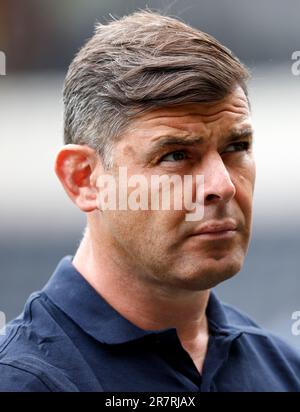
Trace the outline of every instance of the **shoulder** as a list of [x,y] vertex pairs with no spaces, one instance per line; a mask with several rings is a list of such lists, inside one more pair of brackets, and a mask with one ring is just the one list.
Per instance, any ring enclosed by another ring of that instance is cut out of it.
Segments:
[[0,374],[1,378],[0,383],[0,392],[51,392],[51,390],[47,384],[41,379],[41,377],[20,367],[13,364],[0,362]]
[[1,378],[0,383],[0,392],[78,392],[78,388],[73,384],[61,370],[37,357],[28,355],[21,354],[12,358],[6,357],[0,360],[0,374]]
[[58,362],[62,349],[63,343],[66,339],[61,329],[52,317],[48,310],[47,303],[44,297],[39,293],[35,293],[31,295],[26,303],[23,313],[17,318],[7,324],[4,336],[0,336],[0,391],[33,391],[41,392],[72,391],[77,391],[77,389],[63,372],[65,365]]
[[257,358],[262,358],[264,362],[273,364],[275,359],[279,364],[284,365],[293,369],[300,373],[300,351],[288,343],[280,337],[261,327],[246,314],[232,306],[224,303],[223,306],[230,326],[236,333],[240,333],[241,341],[247,347],[248,353],[255,352]]
[[[276,335],[261,327],[247,315],[241,311],[230,305],[222,303],[223,321],[220,325],[221,331],[226,337],[230,337],[230,355],[227,360],[227,367],[220,375],[220,379],[224,379],[224,374],[226,370],[227,377],[231,375],[235,386],[240,388],[240,390],[255,391],[282,391],[287,392],[300,390],[300,351],[292,346]],[[228,383],[229,391],[232,383],[229,379]]]

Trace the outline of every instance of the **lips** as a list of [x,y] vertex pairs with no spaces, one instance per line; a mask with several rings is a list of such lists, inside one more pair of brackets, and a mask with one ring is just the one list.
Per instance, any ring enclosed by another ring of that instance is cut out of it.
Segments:
[[224,221],[210,221],[206,222],[196,229],[191,233],[191,236],[204,235],[220,235],[232,232],[235,232],[237,229],[237,224],[235,221],[231,220],[228,220]]

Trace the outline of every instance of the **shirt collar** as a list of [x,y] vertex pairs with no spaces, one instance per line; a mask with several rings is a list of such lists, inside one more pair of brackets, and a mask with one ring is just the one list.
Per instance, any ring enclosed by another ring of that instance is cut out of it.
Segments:
[[[59,263],[51,278],[43,289],[43,291],[53,303],[57,306],[87,333],[100,342],[110,344],[118,344],[128,342],[142,338],[146,336],[161,333],[168,331],[175,331],[175,329],[166,329],[158,331],[145,330],[138,327],[127,320],[103,299],[76,269],[72,263],[72,256],[65,256]],[[214,334],[220,334],[231,335],[235,334],[228,324],[224,308],[214,292],[211,292],[207,308],[207,314],[210,327]]]

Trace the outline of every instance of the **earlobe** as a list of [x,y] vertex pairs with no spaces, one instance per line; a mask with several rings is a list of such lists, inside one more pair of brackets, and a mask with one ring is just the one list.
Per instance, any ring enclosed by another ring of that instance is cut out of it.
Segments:
[[84,145],[78,145],[70,144],[62,147],[57,156],[55,164],[55,171],[66,192],[73,202],[84,212],[90,212],[97,209],[97,189],[91,176],[93,175],[97,166],[97,155],[94,149]]

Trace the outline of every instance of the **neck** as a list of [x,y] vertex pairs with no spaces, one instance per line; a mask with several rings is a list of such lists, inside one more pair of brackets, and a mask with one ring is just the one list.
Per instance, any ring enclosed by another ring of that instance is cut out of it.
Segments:
[[108,253],[103,242],[97,242],[93,240],[88,229],[73,259],[73,264],[82,275],[101,296],[116,310],[124,317],[137,326],[143,329],[154,330],[169,328],[175,328],[182,345],[191,356],[199,371],[201,371],[208,341],[208,327],[205,313],[209,296],[209,291],[189,291],[167,286],[149,281],[146,277],[138,274],[135,269],[120,264],[116,259],[112,259],[113,253]]

